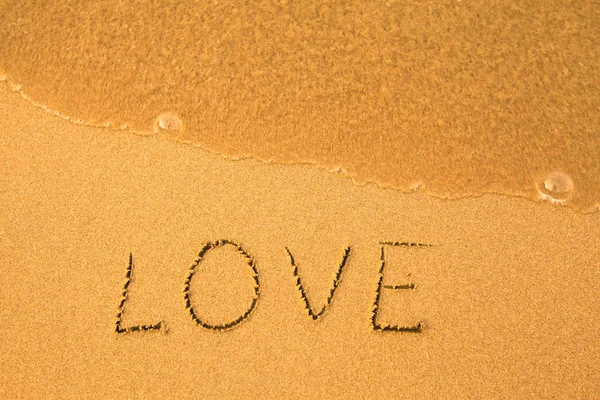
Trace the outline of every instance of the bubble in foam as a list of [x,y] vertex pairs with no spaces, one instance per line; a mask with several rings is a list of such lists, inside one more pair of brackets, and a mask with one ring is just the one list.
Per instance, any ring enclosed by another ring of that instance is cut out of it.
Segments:
[[172,112],[166,112],[159,115],[156,119],[154,123],[154,132],[157,133],[161,131],[165,131],[178,132],[183,130],[183,124],[181,120],[178,115]]
[[423,187],[423,183],[421,182],[414,182],[410,187],[411,190],[414,191],[420,191]]
[[571,198],[574,188],[574,184],[570,176],[563,172],[553,172],[546,175],[543,179],[538,182],[537,187],[541,200],[552,202],[554,204],[566,204]]
[[339,174],[347,174],[347,173],[346,169],[340,166],[337,166],[330,170],[330,172],[331,172]]

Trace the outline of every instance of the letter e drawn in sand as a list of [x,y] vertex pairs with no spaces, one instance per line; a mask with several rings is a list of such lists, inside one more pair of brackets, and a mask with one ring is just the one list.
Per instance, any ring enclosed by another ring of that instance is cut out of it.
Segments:
[[[254,259],[237,243],[230,240],[219,240],[207,243],[201,250],[196,261],[189,270],[184,285],[184,293],[185,307],[189,312],[192,319],[196,324],[205,328],[217,331],[223,331],[231,329],[235,327],[251,315],[256,306],[258,301],[260,284],[259,275]],[[242,255],[252,272],[252,276],[254,284],[253,291],[253,296],[247,310],[241,315],[235,319],[229,322],[217,324],[207,322],[201,318],[196,307],[195,308],[190,297],[190,288],[192,280],[199,266],[208,252],[217,248],[229,246],[235,251]]]
[[375,299],[373,305],[371,323],[373,330],[381,332],[396,332],[419,333],[423,331],[424,325],[422,321],[420,321],[413,325],[401,325],[381,324],[377,321],[377,317],[379,310],[382,293],[382,289],[397,290],[415,290],[415,283],[391,285],[383,285],[385,265],[386,267],[385,250],[386,246],[410,248],[426,248],[431,247],[434,245],[424,243],[406,242],[380,242],[381,248],[381,254],[380,258],[381,264],[379,272],[379,280]]
[[166,327],[163,320],[157,323],[149,325],[138,325],[127,327],[122,327],[122,317],[124,310],[124,306],[128,296],[129,287],[131,283],[133,272],[133,256],[130,252],[129,263],[127,270],[125,283],[122,292],[122,297],[118,309],[117,317],[115,325],[115,332],[119,334],[135,332],[140,332],[159,331],[164,330],[166,333]]
[[347,247],[344,251],[342,260],[337,269],[336,274],[325,305],[317,312],[314,311],[307,296],[305,289],[298,271],[298,265],[289,248],[285,247],[290,259],[291,264],[294,269],[293,273],[296,280],[296,284],[309,316],[315,321],[324,315],[331,303],[336,290],[340,283],[343,270],[348,260],[350,254],[351,248]]

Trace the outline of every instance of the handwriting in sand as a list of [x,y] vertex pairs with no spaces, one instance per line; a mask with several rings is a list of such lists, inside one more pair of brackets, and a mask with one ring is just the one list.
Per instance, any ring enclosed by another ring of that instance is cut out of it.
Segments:
[[[196,260],[190,268],[184,282],[183,294],[185,307],[194,323],[204,328],[216,331],[224,331],[232,329],[248,319],[257,306],[260,294],[260,275],[254,259],[240,244],[232,240],[225,239],[207,243],[202,248]],[[207,253],[215,248],[227,248],[242,255],[252,276],[254,282],[252,298],[246,310],[233,320],[216,323],[208,322],[203,319],[200,305],[194,304],[190,296],[192,280]],[[388,324],[381,324],[377,319],[384,290],[414,290],[417,286],[413,283],[384,284],[386,261],[385,250],[389,247],[418,248],[430,248],[431,244],[403,241],[389,242],[380,242],[380,268],[378,274],[378,282],[372,305],[371,322],[372,330],[379,332],[395,332],[418,333],[423,332],[424,324],[421,320],[410,325]],[[352,252],[352,247],[348,246],[344,249],[342,259],[337,268],[326,302],[318,311],[309,301],[299,270],[298,264],[291,250],[287,247],[285,248],[289,257],[298,291],[304,307],[309,317],[316,321],[325,315],[331,304],[337,289],[340,285],[342,276]],[[166,332],[166,325],[164,321],[160,321],[149,324],[124,327],[122,320],[133,275],[134,263],[133,254],[130,253],[121,299],[118,308],[115,326],[115,333],[120,334],[135,332]]]

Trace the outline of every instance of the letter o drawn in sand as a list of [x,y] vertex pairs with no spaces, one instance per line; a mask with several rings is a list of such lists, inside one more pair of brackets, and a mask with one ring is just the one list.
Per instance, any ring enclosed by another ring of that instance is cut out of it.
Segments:
[[[253,311],[257,304],[259,296],[259,290],[260,284],[258,271],[255,265],[254,259],[238,244],[229,240],[218,240],[206,244],[199,253],[198,258],[189,270],[188,275],[185,281],[184,294],[185,303],[192,319],[196,324],[208,329],[219,331],[227,330],[233,328],[247,318]],[[239,253],[251,269],[253,282],[254,282],[253,293],[249,306],[245,312],[230,322],[222,323],[210,323],[200,316],[198,310],[198,306],[192,305],[192,301],[190,298],[190,288],[192,280],[199,266],[204,260],[208,252],[215,249],[224,247],[226,246],[232,247],[235,252]]]

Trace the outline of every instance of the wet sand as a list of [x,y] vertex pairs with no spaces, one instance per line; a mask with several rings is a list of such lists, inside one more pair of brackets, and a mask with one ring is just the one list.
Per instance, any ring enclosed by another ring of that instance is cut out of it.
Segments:
[[[160,136],[142,136],[74,124],[33,106],[6,83],[0,83],[0,305],[0,398],[581,398],[592,399],[600,396],[600,357],[599,260],[600,214],[580,214],[567,207],[497,194],[446,201],[420,192],[407,194],[373,184],[356,185],[342,173],[331,173],[310,165],[272,165],[253,160],[234,161]],[[226,325],[250,311],[241,321],[224,330],[198,325],[198,320],[215,326]],[[307,301],[315,315],[326,305],[324,313],[314,321],[307,309]],[[132,329],[157,324],[158,329]]]
[[[566,173],[574,183],[566,202],[580,212],[594,212],[600,203],[600,84],[598,67],[600,63],[600,8],[594,0],[518,2],[512,1],[338,1],[322,2],[254,1],[243,5],[225,0],[175,4],[165,1],[139,3],[103,0],[87,4],[67,2],[25,2],[16,7],[9,1],[0,1],[0,72],[33,101],[74,120],[147,134],[162,124],[171,140],[194,144],[206,150],[234,158],[247,157],[280,163],[310,162],[329,170],[340,170],[359,183],[372,182],[406,192],[419,185],[423,191],[441,198],[497,193],[537,199],[549,173]],[[177,116],[182,123],[156,122],[165,112]]]

